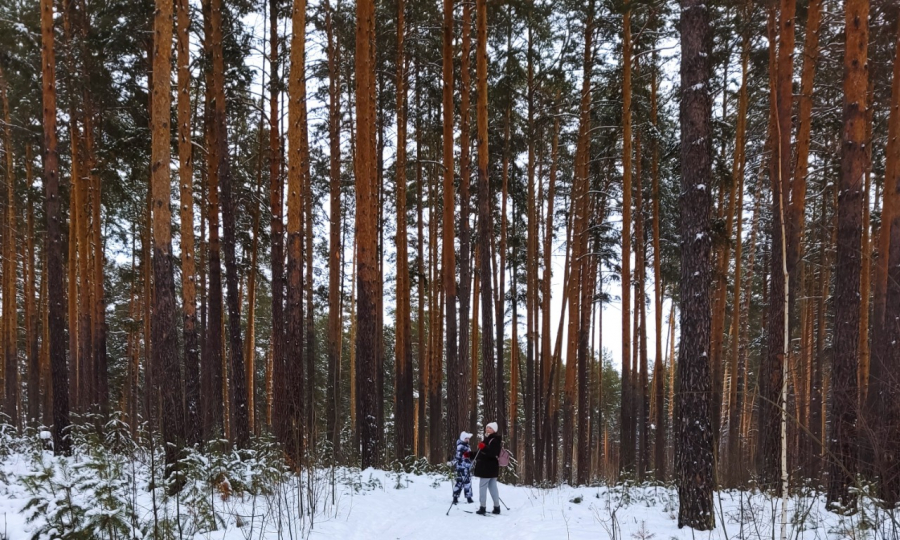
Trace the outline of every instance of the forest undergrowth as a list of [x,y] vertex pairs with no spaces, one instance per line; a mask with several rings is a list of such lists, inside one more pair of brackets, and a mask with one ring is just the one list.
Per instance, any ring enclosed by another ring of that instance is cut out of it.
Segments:
[[[225,440],[208,441],[203,449],[185,449],[176,472],[166,477],[164,454],[159,438],[144,429],[133,434],[128,425],[115,418],[103,424],[89,415],[71,426],[72,456],[54,456],[46,432],[32,429],[19,434],[0,424],[0,540],[81,539],[109,540],[210,538],[241,539],[302,539],[333,530],[336,523],[371,520],[368,516],[399,501],[422,497],[423,492],[443,501],[451,470],[414,457],[392,463],[385,471],[335,464],[328,440],[318,442],[308,462],[297,468],[286,461],[280,445],[270,436],[254,437],[246,449],[236,449]],[[550,485],[520,487],[513,468],[504,473],[503,494],[525,519],[556,523],[572,538],[583,538],[569,530],[571,519],[581,518],[599,537],[613,539],[690,538],[699,533],[704,538],[751,539],[780,539],[781,499],[752,488],[716,491],[716,529],[708,534],[675,528],[678,505],[677,489],[673,483],[596,481],[586,486]],[[872,486],[861,485],[856,509],[840,514],[828,511],[823,490],[807,485],[793,489],[788,500],[787,539],[810,539],[895,540],[900,538],[900,510],[885,509],[872,495]],[[445,507],[438,505],[419,517],[422,527],[438,526]]]

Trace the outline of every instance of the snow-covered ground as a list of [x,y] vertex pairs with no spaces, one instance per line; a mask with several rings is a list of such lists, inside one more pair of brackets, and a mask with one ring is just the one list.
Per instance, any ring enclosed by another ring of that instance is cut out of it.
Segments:
[[[710,533],[677,528],[677,497],[673,488],[652,486],[628,487],[567,487],[540,489],[500,484],[500,495],[504,505],[501,515],[484,517],[471,513],[478,509],[477,479],[474,487],[476,504],[460,504],[449,509],[452,485],[447,477],[352,469],[318,470],[312,479],[289,476],[273,490],[262,490],[253,495],[234,488],[238,481],[250,485],[266,467],[259,459],[238,472],[233,463],[219,463],[231,473],[212,475],[220,480],[186,488],[183,500],[166,499],[162,491],[149,491],[149,467],[130,458],[122,458],[116,467],[107,469],[88,466],[106,458],[84,457],[61,460],[45,452],[0,456],[0,540],[27,540],[66,504],[66,497],[92,517],[119,513],[132,528],[117,538],[141,538],[153,531],[153,525],[182,513],[182,532],[186,538],[234,540],[292,538],[460,540],[473,537],[526,540],[580,539],[780,539],[778,501],[750,492],[724,492],[716,495],[716,530]],[[864,503],[864,511],[845,518],[826,511],[821,496],[793,497],[789,505],[788,539],[900,539],[896,523],[886,514]],[[55,484],[40,494],[51,501],[41,511],[23,510],[35,496],[34,478],[52,464]],[[114,510],[98,501],[113,491],[126,509]],[[203,530],[202,516],[215,515],[216,530]],[[105,531],[98,518],[94,538],[116,538]],[[197,462],[212,471],[217,465],[204,459]],[[45,531],[44,538],[55,538],[55,531]],[[310,503],[315,502],[315,510],[310,518]]]

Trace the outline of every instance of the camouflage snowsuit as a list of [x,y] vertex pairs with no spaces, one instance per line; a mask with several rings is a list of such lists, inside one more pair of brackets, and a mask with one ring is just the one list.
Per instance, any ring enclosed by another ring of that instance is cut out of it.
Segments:
[[[456,469],[456,481],[453,490],[453,496],[457,498],[464,489],[466,498],[472,498],[471,473],[472,466],[471,451],[468,443],[459,439],[456,443],[456,451],[454,459],[452,462]],[[467,453],[471,454],[469,457],[464,456]]]

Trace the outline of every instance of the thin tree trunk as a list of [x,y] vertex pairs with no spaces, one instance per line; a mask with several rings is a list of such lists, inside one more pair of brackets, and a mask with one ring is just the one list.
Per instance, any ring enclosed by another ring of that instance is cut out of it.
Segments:
[[270,187],[269,196],[271,215],[270,221],[272,289],[272,373],[273,377],[272,416],[272,427],[275,434],[281,441],[287,441],[290,436],[289,404],[290,400],[289,369],[285,348],[284,279],[284,234],[283,211],[284,187],[281,173],[282,159],[281,137],[279,118],[279,95],[281,91],[281,78],[279,74],[279,44],[278,21],[279,0],[270,0],[269,13],[270,21],[270,44],[269,57],[270,61],[269,116],[269,164]]
[[[775,29],[774,14],[770,12],[770,49],[769,53],[770,77],[770,122],[769,131],[772,153],[769,159],[769,175],[772,193],[771,257],[767,323],[766,353],[762,361],[759,378],[759,392],[761,400],[759,407],[758,468],[762,487],[767,490],[774,490],[782,474],[779,458],[781,441],[778,420],[784,405],[781,401],[780,392],[783,382],[783,367],[786,360],[783,328],[785,323],[782,304],[787,293],[788,283],[784,280],[782,253],[787,249],[782,243],[781,231],[785,229],[784,219],[785,213],[783,204],[787,199],[785,188],[789,185],[784,179],[791,161],[787,161],[788,168],[784,167],[783,152],[790,154],[790,129],[784,132],[780,125],[783,120],[790,125],[790,99],[785,97],[779,80],[782,72],[775,49],[774,33]],[[778,21],[778,26],[785,26],[785,16],[790,26],[788,32],[793,35],[793,15],[784,4],[794,4],[793,0],[782,0],[782,20]],[[786,89],[790,96],[790,81]],[[785,36],[782,32],[779,39],[784,40]]]
[[532,28],[534,1],[529,3],[527,18],[528,32],[527,67],[528,133],[527,190],[527,208],[526,309],[526,379],[524,395],[525,417],[524,448],[524,483],[529,486],[533,483],[535,463],[534,459],[535,423],[535,370],[537,354],[537,318],[539,309],[538,300],[538,280],[537,276],[538,264],[537,246],[539,241],[537,206],[535,195],[535,140],[536,134],[534,116],[534,58]]
[[[472,368],[469,361],[470,351],[470,326],[475,319],[470,318],[472,273],[471,266],[471,231],[469,222],[470,210],[470,150],[471,146],[470,133],[470,109],[471,76],[470,69],[471,43],[471,10],[472,2],[463,2],[461,37],[460,76],[460,109],[459,204],[460,208],[459,229],[460,252],[459,257],[459,343],[457,364],[461,389],[467,386],[472,375]],[[460,389],[459,412],[459,425],[467,425],[469,429],[474,429],[471,418],[466,418],[466,410],[474,417],[474,407],[468,404],[469,398],[464,391]],[[471,392],[478,392],[474,387]]]
[[[340,456],[341,430],[341,372],[342,320],[341,299],[343,248],[341,240],[342,211],[341,198],[341,143],[340,74],[339,70],[340,58],[340,50],[334,30],[334,14],[330,2],[325,0],[325,21],[327,44],[327,56],[329,79],[329,168],[330,186],[329,263],[329,282],[328,357],[327,408],[326,430],[330,439],[335,457]],[[398,269],[401,262],[398,258]]]
[[[506,283],[508,228],[507,205],[509,189],[510,143],[511,116],[513,101],[509,99],[506,112],[503,139],[500,207],[499,266],[495,267],[498,284],[496,290],[496,368],[497,402],[498,407],[496,419],[501,432],[505,434],[507,423],[506,419],[507,413],[506,409],[504,352],[506,313]],[[508,78],[510,73],[512,49],[511,44],[513,26],[509,23],[507,35],[506,59],[504,68]],[[492,261],[496,266],[497,260]]]
[[264,124],[263,116],[261,114],[258,128],[257,183],[257,192],[252,203],[251,214],[252,223],[251,230],[252,235],[249,274],[247,280],[247,334],[244,346],[246,393],[248,420],[248,430],[251,435],[257,433],[256,427],[255,386],[256,362],[256,288],[261,210],[259,206],[263,191],[262,175],[264,146],[262,136]]
[[406,109],[407,87],[405,44],[405,0],[398,0],[397,36],[397,138],[396,187],[397,223],[396,241],[397,249],[397,282],[396,286],[397,304],[396,314],[395,371],[395,422],[397,438],[396,456],[399,461],[414,454],[414,434],[413,369],[412,360],[410,310],[410,288],[407,229],[407,181],[406,177],[407,157],[407,122]]
[[558,159],[560,121],[559,115],[555,114],[559,97],[558,92],[554,104],[554,124],[551,142],[551,160],[548,183],[547,200],[547,208],[543,254],[544,271],[541,286],[541,308],[542,312],[540,385],[538,383],[537,402],[535,409],[537,413],[536,432],[535,479],[539,482],[544,480],[544,454],[548,398],[550,394],[551,366],[553,360],[551,346],[550,328],[551,322],[551,297],[552,263],[551,259],[554,228],[554,208]]
[[[428,374],[427,357],[427,344],[425,336],[425,273],[424,228],[423,209],[425,202],[424,187],[421,154],[421,115],[417,115],[415,124],[416,164],[416,179],[417,243],[417,362],[419,374],[418,387],[417,418],[418,418],[417,455],[425,457],[427,453],[425,444],[426,424],[426,390]],[[416,74],[415,109],[420,111],[420,100],[419,67],[417,62],[415,69]]]
[[442,63],[443,85],[442,91],[443,137],[443,203],[442,274],[445,299],[447,386],[447,437],[451,442],[465,424],[464,411],[460,405],[463,401],[465,382],[459,369],[457,315],[456,278],[455,229],[454,217],[456,213],[454,181],[454,169],[453,156],[454,150],[453,129],[454,125],[453,80],[453,12],[454,4],[453,0],[443,0],[442,50]]
[[[731,382],[728,401],[728,428],[726,440],[727,452],[725,462],[725,480],[730,487],[738,486],[742,478],[741,445],[739,438],[740,412],[739,391],[744,385],[739,368],[742,304],[741,300],[742,280],[742,236],[745,154],[746,115],[748,106],[748,78],[750,43],[750,32],[745,30],[742,39],[741,68],[742,72],[742,83],[739,91],[736,142],[732,170],[732,182],[736,183],[737,197],[737,218],[735,238],[735,265],[732,309],[730,364]],[[744,13],[748,15],[752,5],[748,0]]]
[[[28,372],[27,390],[28,394],[28,408],[27,419],[30,426],[38,426],[41,421],[41,396],[42,392],[41,383],[42,377],[39,350],[39,324],[38,320],[40,305],[37,301],[36,280],[36,255],[34,238],[35,234],[34,217],[34,204],[29,194],[25,202],[27,207],[25,261],[26,266],[24,295],[25,299],[26,349]],[[32,146],[30,143],[25,146],[26,154],[25,164],[27,193],[31,194],[33,181],[33,165]]]
[[[664,402],[665,396],[665,369],[663,365],[663,349],[662,345],[663,319],[662,309],[663,299],[661,268],[660,229],[659,156],[659,141],[657,137],[652,138],[652,163],[651,167],[653,227],[652,233],[653,251],[655,340],[654,383],[654,394],[656,402],[654,456],[655,480],[664,482],[667,472],[666,457],[667,431],[666,427]],[[658,124],[658,75],[657,56],[654,52],[651,69],[651,123],[655,134]]]
[[641,158],[642,145],[640,130],[635,139],[635,157],[636,199],[635,204],[636,218],[635,222],[636,252],[636,319],[640,321],[637,342],[640,374],[637,380],[637,410],[639,415],[638,419],[640,427],[639,444],[639,453],[637,461],[637,477],[639,481],[643,481],[645,473],[649,465],[649,431],[650,427],[647,358],[646,327],[646,244],[644,226],[643,194]]
[[634,412],[630,405],[632,401],[632,376],[630,372],[631,346],[631,227],[632,154],[631,79],[632,65],[631,9],[629,4],[624,14],[623,27],[623,151],[622,251],[621,264],[622,318],[621,427],[621,442],[619,466],[619,474],[627,474],[633,471],[635,464],[635,453]]
[[478,173],[478,220],[479,229],[478,244],[482,310],[482,358],[484,403],[483,418],[485,422],[490,422],[489,418],[496,418],[498,414],[494,354],[494,327],[492,303],[493,294],[491,278],[493,274],[490,241],[493,234],[493,224],[491,212],[490,179],[488,174],[489,156],[488,142],[487,93],[487,10],[486,0],[476,0],[476,73]]

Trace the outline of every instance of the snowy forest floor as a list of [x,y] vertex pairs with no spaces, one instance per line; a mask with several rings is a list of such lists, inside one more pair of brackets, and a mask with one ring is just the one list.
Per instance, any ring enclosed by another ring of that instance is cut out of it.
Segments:
[[[298,477],[279,465],[274,445],[262,443],[249,450],[191,454],[184,460],[184,489],[176,496],[168,496],[158,480],[161,454],[107,438],[103,444],[80,443],[73,457],[61,458],[39,448],[37,442],[20,440],[0,448],[0,540],[70,537],[100,539],[167,538],[221,539],[226,540],[327,538],[346,539],[454,539],[476,536],[495,539],[636,539],[640,540],[703,539],[780,539],[780,501],[754,491],[724,491],[716,494],[716,529],[710,533],[677,528],[678,494],[673,486],[633,485],[538,488],[501,484],[502,515],[481,517],[472,513],[478,508],[477,478],[473,486],[476,503],[456,505],[445,516],[451,500],[451,478],[417,463],[418,472],[409,473],[351,468],[317,468]],[[826,511],[824,498],[813,492],[794,495],[789,501],[787,539],[900,539],[899,514],[882,511],[863,498],[858,512],[845,517]]]

